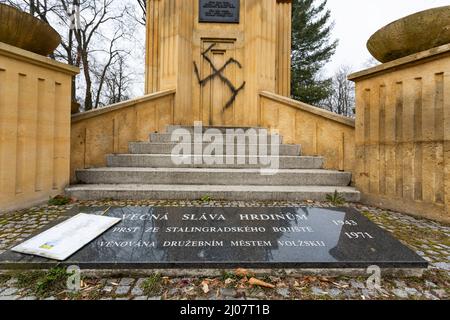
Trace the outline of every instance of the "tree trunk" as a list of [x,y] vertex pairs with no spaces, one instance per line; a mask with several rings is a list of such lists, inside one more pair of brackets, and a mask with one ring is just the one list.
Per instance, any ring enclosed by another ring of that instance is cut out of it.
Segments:
[[89,63],[87,55],[85,52],[81,52],[81,57],[83,65],[83,71],[85,79],[86,84],[85,93],[85,111],[87,111],[92,110],[93,106],[92,88],[92,84],[91,77],[89,70]]
[[34,15],[36,11],[35,4],[35,0],[30,0],[30,14],[34,16]]

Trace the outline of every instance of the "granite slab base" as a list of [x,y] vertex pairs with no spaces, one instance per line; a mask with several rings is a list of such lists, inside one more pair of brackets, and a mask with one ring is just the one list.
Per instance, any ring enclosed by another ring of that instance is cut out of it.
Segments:
[[[115,207],[109,209],[104,215],[122,218],[121,222],[87,245],[64,262],[59,262],[43,258],[8,251],[0,255],[0,270],[19,269],[48,269],[52,267],[76,265],[85,270],[116,270],[199,269],[218,270],[240,268],[258,269],[327,270],[345,269],[350,270],[364,269],[374,265],[383,269],[398,270],[416,270],[428,268],[428,262],[397,240],[389,233],[376,225],[353,208],[264,208],[142,207]],[[106,208],[81,208],[74,208],[70,214],[85,213],[102,214]]]

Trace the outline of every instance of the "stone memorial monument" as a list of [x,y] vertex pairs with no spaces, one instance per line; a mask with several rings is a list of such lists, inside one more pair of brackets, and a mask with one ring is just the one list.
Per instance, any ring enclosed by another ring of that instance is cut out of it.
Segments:
[[162,90],[176,88],[177,92],[175,99],[174,123],[192,125],[194,121],[202,121],[206,125],[258,125],[258,92],[265,90],[286,96],[290,96],[291,1],[281,0],[186,0],[182,1],[170,0],[148,0],[147,52],[146,75],[146,93],[158,92]]
[[[375,265],[386,270],[420,270],[428,266],[426,261],[354,209],[344,208],[208,208],[194,207],[190,208],[158,207],[124,207],[122,208],[110,208],[107,213],[108,217],[120,218],[121,222],[63,262],[25,255],[9,251],[0,256],[0,268],[5,269],[32,268],[46,268],[58,265],[76,265],[84,269],[159,269],[188,268],[217,269],[245,267],[250,268],[339,269],[364,270],[370,266]],[[93,214],[103,214],[103,208],[75,208],[74,212],[89,212]]]
[[[222,200],[325,200],[332,192],[340,193],[349,201],[359,201],[360,193],[351,187],[352,175],[344,170],[354,170],[357,182],[374,203],[380,199],[376,194],[394,194],[404,202],[427,200],[427,170],[420,171],[430,157],[436,159],[433,185],[437,214],[448,201],[448,192],[444,193],[448,174],[448,162],[441,161],[448,152],[448,134],[440,128],[448,124],[447,110],[448,46],[418,56],[351,76],[356,81],[358,114],[356,131],[354,121],[290,99],[291,0],[147,0],[146,97],[72,116],[71,147],[70,152],[56,144],[43,149],[43,140],[38,142],[37,173],[22,171],[26,153],[21,139],[8,139],[18,143],[17,160],[10,171],[16,181],[2,173],[1,185],[14,180],[16,189],[12,199],[27,190],[23,184],[30,176],[35,178],[34,192],[40,191],[45,187],[57,190],[61,183],[54,174],[68,165],[57,161],[70,154],[73,176],[81,185],[68,187],[65,193],[79,199],[137,199],[199,199],[202,191]],[[97,269],[220,268],[281,268],[326,269],[344,268],[363,269],[373,265],[395,269],[426,269],[427,262],[355,210],[344,208],[180,208],[126,207],[109,209],[108,216],[122,219],[120,223],[67,259],[63,264]],[[190,126],[196,121],[218,128],[231,127],[263,127],[279,130],[285,144],[280,146],[282,167],[274,177],[266,177],[248,163],[225,167],[178,165],[169,159],[174,146],[170,135],[182,125]],[[49,101],[55,104],[69,97],[69,78],[76,70],[64,70],[64,75],[58,82],[38,78],[39,92],[52,92],[48,100],[36,99],[39,109]],[[5,268],[45,268],[56,265],[55,261],[7,251],[0,256],[0,267]],[[434,123],[428,123],[421,116],[429,107],[421,95],[434,90]],[[423,141],[430,126],[437,127],[433,140],[444,141],[446,146],[436,145],[431,157]],[[30,63],[61,71],[62,67],[33,56]],[[61,141],[67,137],[69,127],[62,130],[48,130],[48,142],[55,136]],[[0,58],[0,83],[7,83],[9,66]],[[438,68],[431,56],[446,54]],[[408,163],[405,156],[413,152],[419,155],[414,162]],[[47,154],[55,160],[53,166],[42,165]],[[22,77],[16,91],[24,92],[26,78]],[[75,208],[73,214],[82,212],[97,214],[88,208]],[[0,48],[10,56],[13,49],[0,44]],[[357,167],[353,168],[355,131]],[[411,138],[418,145],[398,143]],[[418,60],[428,64],[429,70],[418,66]],[[26,119],[26,115],[18,112],[18,120]],[[108,167],[98,169],[107,159]],[[388,128],[388,123],[395,123],[395,129]],[[367,159],[382,159],[379,164]],[[373,140],[382,144],[373,148]],[[415,178],[408,172],[414,167]],[[409,70],[414,70],[413,82]]]

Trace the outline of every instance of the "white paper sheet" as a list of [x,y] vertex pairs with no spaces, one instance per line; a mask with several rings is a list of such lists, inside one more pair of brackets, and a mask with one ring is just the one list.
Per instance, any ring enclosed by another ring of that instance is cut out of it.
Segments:
[[122,219],[81,213],[63,222],[11,249],[12,251],[27,254],[35,255],[60,261],[64,261],[87,244],[116,224]]

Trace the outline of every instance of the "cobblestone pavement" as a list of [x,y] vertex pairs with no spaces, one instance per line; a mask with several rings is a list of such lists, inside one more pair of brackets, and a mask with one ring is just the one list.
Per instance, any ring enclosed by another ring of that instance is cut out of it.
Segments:
[[[4,272],[0,274],[0,300],[70,299],[139,300],[182,299],[224,299],[228,300],[281,299],[429,299],[434,300],[450,298],[450,227],[429,220],[419,219],[399,213],[356,204],[345,204],[356,208],[378,225],[392,233],[397,238],[431,263],[430,267],[421,278],[404,275],[389,276],[384,274],[380,289],[368,289],[366,283],[368,277],[360,276],[311,276],[265,275],[258,278],[275,287],[269,288],[250,285],[248,279],[253,276],[244,270],[225,273],[219,277],[168,277],[163,274],[144,277],[134,277],[130,275],[115,277],[83,276],[81,292],[71,293],[65,290],[65,277],[58,278],[58,272]],[[206,203],[199,201],[86,201],[64,206],[42,206],[10,213],[0,216],[0,253],[20,242],[52,221],[67,217],[68,211],[75,206],[186,206],[259,207],[263,206],[286,207],[311,206],[332,207],[330,203],[305,202],[300,203],[282,202],[212,202]]]

